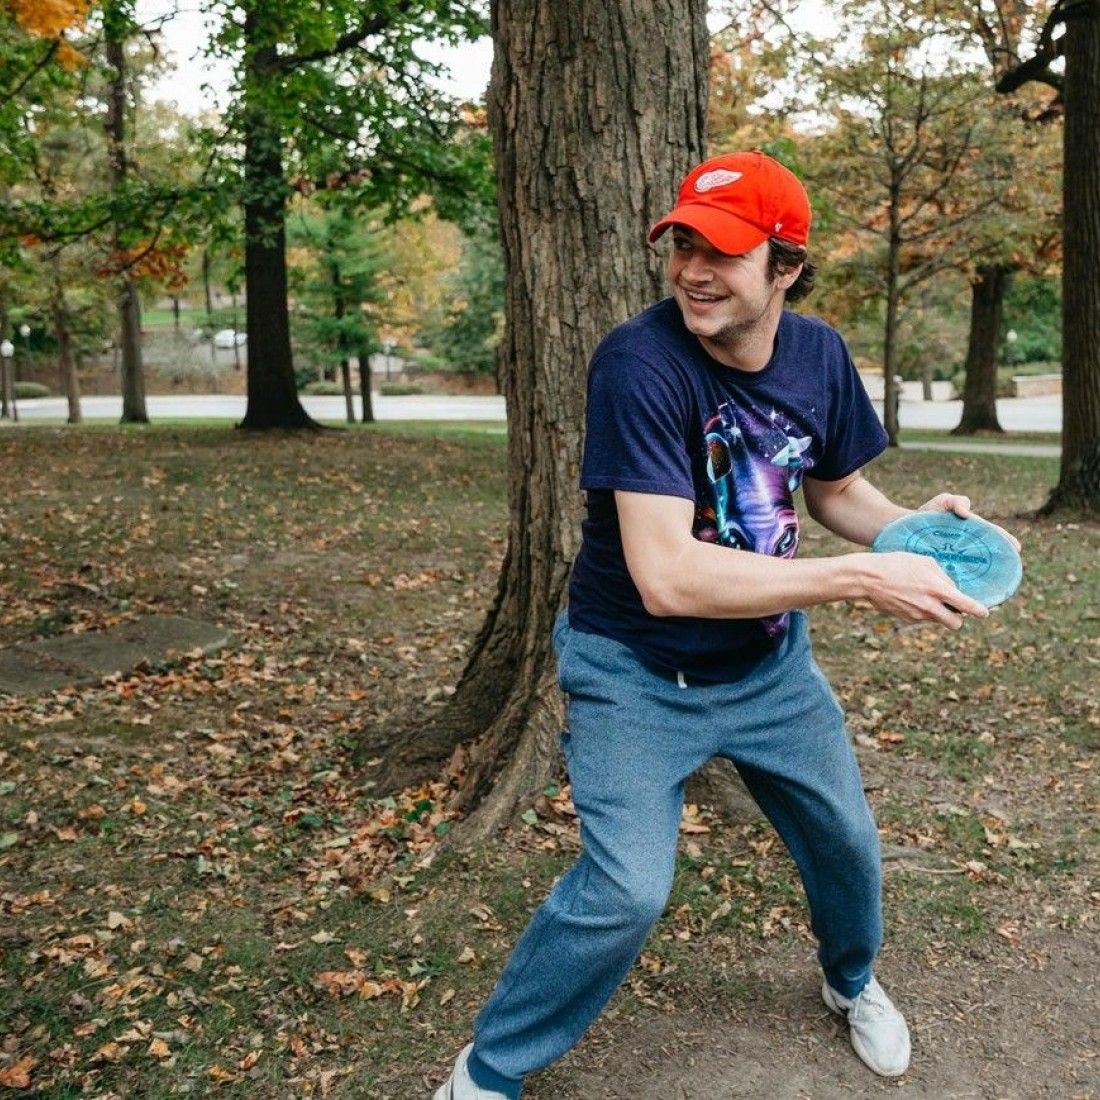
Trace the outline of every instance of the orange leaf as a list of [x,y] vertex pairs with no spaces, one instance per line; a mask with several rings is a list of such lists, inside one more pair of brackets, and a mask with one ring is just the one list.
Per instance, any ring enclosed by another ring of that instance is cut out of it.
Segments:
[[26,1056],[7,1068],[0,1071],[0,1086],[21,1089],[29,1088],[31,1084],[30,1073],[38,1061],[32,1056]]

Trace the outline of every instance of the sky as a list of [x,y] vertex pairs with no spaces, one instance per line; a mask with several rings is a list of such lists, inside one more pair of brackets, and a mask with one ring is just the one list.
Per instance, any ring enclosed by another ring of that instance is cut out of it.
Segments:
[[[194,115],[224,105],[230,77],[228,64],[203,58],[202,51],[210,36],[211,27],[193,0],[137,0],[137,14],[145,24],[171,13],[176,13],[161,37],[161,44],[167,51],[171,67],[151,88],[152,98],[176,103],[184,113]],[[460,99],[479,101],[487,86],[492,59],[492,42],[487,37],[455,48],[425,42],[421,49],[422,56],[446,66],[451,76],[443,82],[444,89]]]
[[[195,115],[218,107],[225,102],[230,76],[228,65],[202,58],[202,52],[212,30],[198,6],[197,0],[137,0],[137,16],[146,23],[174,12],[174,18],[167,24],[161,40],[169,55],[172,67],[152,88],[152,98],[175,102],[184,113]],[[452,47],[426,42],[421,47],[422,56],[444,66],[451,75],[441,83],[444,89],[461,100],[479,101],[487,88],[492,60],[492,41],[488,36],[474,42]],[[809,19],[819,18],[821,4],[816,0],[808,0],[798,6]],[[718,30],[726,20],[715,14],[709,21],[712,32]]]

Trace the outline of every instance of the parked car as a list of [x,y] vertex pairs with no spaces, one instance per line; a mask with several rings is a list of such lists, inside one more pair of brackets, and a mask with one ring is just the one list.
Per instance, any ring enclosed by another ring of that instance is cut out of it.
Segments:
[[232,329],[224,329],[218,331],[214,334],[213,341],[215,348],[231,348],[243,345],[246,342],[247,334],[243,332],[239,332]]

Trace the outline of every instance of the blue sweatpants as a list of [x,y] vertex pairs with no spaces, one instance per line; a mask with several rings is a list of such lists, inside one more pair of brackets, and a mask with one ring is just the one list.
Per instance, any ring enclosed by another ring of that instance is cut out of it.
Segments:
[[562,742],[581,828],[582,854],[533,916],[476,1022],[469,1071],[479,1085],[518,1098],[524,1075],[553,1063],[578,1041],[624,979],[665,906],[672,883],[685,780],[715,755],[731,760],[796,861],[806,891],[821,965],[832,988],[851,998],[868,982],[881,939],[881,869],[878,837],[838,703],[812,657],[805,615],[795,612],[785,641],[735,683],[715,684],[660,673],[643,664],[628,647],[605,637],[571,629],[563,612],[553,631],[560,687],[568,694],[567,728]]

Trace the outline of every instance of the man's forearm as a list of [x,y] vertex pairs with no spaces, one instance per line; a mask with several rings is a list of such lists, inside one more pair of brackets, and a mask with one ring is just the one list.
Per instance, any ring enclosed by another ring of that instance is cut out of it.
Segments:
[[851,554],[819,559],[784,559],[692,540],[675,562],[669,562],[658,590],[642,594],[648,611],[655,615],[724,618],[759,618],[825,603],[863,597],[871,580],[865,554]]
[[836,492],[828,483],[814,482],[807,478],[804,484],[804,493],[809,511],[815,520],[840,537],[861,546],[869,546],[885,525],[911,511],[896,504],[862,476],[857,476],[846,483]]

